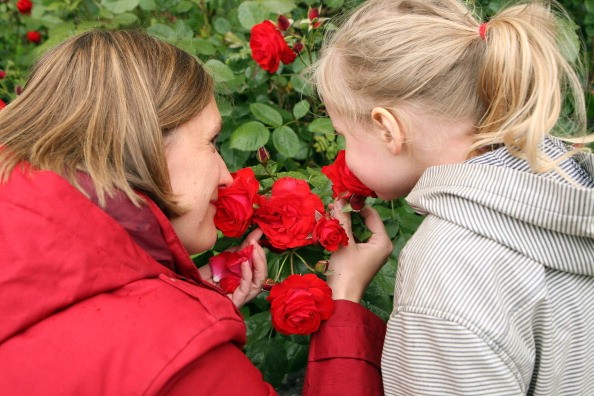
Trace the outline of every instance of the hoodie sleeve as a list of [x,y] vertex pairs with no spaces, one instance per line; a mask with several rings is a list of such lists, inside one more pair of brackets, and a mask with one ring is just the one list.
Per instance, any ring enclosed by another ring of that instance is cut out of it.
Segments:
[[387,395],[417,396],[440,395],[454,393],[458,395],[495,395],[516,396],[525,395],[519,372],[510,358],[501,351],[497,352],[497,346],[489,339],[481,336],[459,323],[430,314],[401,310],[389,320],[382,364],[385,390]]
[[336,300],[335,305],[335,311],[331,318],[322,324],[320,328],[311,338],[308,363],[303,391],[303,396],[329,396],[333,395],[368,396],[383,395],[383,389],[380,368],[381,355],[386,326],[382,320],[359,304],[343,300]]

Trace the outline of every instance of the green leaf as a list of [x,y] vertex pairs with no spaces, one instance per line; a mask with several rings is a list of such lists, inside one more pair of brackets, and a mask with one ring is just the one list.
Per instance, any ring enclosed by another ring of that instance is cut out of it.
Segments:
[[268,141],[270,137],[270,132],[263,124],[257,121],[253,121],[243,124],[234,131],[232,133],[230,141],[230,147],[238,150],[247,151],[255,151],[260,147],[265,145]]
[[135,14],[131,13],[124,13],[118,15],[114,18],[114,22],[118,23],[120,25],[126,26],[135,23],[138,19],[138,18]]
[[253,1],[248,0],[240,4],[238,8],[238,18],[241,24],[245,29],[250,30],[254,25],[263,21],[267,18],[268,14],[259,4]]
[[216,32],[222,34],[224,34],[231,31],[232,27],[231,28],[231,24],[227,19],[220,17],[218,17],[213,20],[213,26]]
[[277,127],[281,126],[283,122],[281,114],[276,110],[270,106],[262,103],[251,103],[250,106],[251,113],[258,119],[268,125],[272,126]]
[[145,11],[151,11],[156,9],[156,4],[154,0],[140,0],[140,2],[139,4],[141,9]]
[[313,88],[312,88],[311,84],[309,84],[301,77],[297,75],[293,74],[290,79],[292,85],[295,90],[300,93],[306,96],[311,96],[313,92]]
[[317,118],[312,121],[309,126],[308,129],[310,132],[314,132],[328,134],[334,134],[334,129],[330,118]]
[[338,8],[344,5],[344,0],[325,0],[324,2],[328,7],[333,8]]
[[258,3],[260,3],[264,9],[270,13],[275,14],[285,14],[290,12],[294,10],[296,6],[294,2],[290,0],[258,0]]
[[292,372],[298,370],[306,365],[309,349],[309,344],[304,345],[288,341],[285,344],[285,353],[287,357],[288,364],[287,369],[288,372]]
[[150,35],[154,36],[159,39],[169,42],[175,41],[177,37],[175,30],[168,26],[163,24],[155,24],[146,29],[146,32]]
[[209,59],[205,64],[205,66],[210,72],[217,83],[228,81],[234,78],[234,73],[227,65],[220,61],[215,59]]
[[282,381],[286,372],[288,362],[284,347],[284,340],[280,337],[269,339],[260,339],[252,343],[248,343],[246,350],[247,355],[258,369],[262,372],[265,380],[274,386],[278,386]]
[[141,0],[101,0],[101,5],[111,12],[115,14],[120,14],[134,10],[139,4]]
[[192,2],[186,0],[182,0],[175,8],[175,11],[180,13],[184,13],[189,11],[194,7],[194,3],[193,5]]
[[282,126],[282,127],[275,129],[272,135],[272,140],[275,147],[280,154],[287,158],[291,158],[298,153],[300,148],[299,139],[296,133],[288,126]]
[[248,343],[265,337],[272,331],[272,327],[269,310],[263,312],[257,313],[251,316],[245,320],[247,331]]
[[297,102],[293,108],[293,115],[296,120],[301,118],[308,114],[310,110],[310,105],[309,101],[305,100],[301,100],[303,101]]
[[177,20],[175,25],[175,29],[176,35],[178,39],[188,38],[192,38],[194,35],[194,33],[191,27],[186,24],[183,20]]
[[202,38],[193,38],[192,41],[195,46],[195,51],[200,54],[205,55],[209,55],[207,56],[214,55],[216,52],[216,48],[209,42],[206,39]]

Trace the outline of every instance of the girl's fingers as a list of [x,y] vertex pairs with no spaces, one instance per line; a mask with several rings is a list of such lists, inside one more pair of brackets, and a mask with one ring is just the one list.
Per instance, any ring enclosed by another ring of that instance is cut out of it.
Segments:
[[383,237],[385,234],[387,237],[387,232],[379,214],[376,210],[366,205],[359,213],[363,217],[366,227],[373,233],[372,237],[378,235]]
[[337,199],[334,204],[332,209],[333,217],[336,218],[343,227],[349,239],[349,243],[354,243],[354,238],[352,232],[351,217],[350,213],[343,212],[342,210],[345,204],[345,199]]

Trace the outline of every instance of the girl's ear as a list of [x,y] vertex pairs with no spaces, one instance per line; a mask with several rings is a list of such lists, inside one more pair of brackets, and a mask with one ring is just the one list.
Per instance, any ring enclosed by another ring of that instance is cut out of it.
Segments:
[[376,107],[371,110],[371,115],[374,125],[380,132],[383,140],[387,145],[389,150],[395,155],[399,155],[401,152],[405,136],[405,132],[399,120],[389,111],[381,107]]

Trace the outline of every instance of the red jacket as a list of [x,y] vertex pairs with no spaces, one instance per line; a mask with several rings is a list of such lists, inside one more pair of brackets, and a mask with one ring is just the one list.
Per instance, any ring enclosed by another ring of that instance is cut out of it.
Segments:
[[[0,394],[47,395],[151,395],[155,394],[268,395],[276,393],[241,351],[245,338],[245,325],[238,311],[229,299],[216,288],[201,282],[198,272],[162,212],[149,199],[148,206],[136,208],[116,195],[114,209],[109,215],[56,174],[49,172],[24,173],[15,169],[8,182],[0,185],[0,379]],[[379,377],[379,354],[384,328],[377,318],[356,304],[338,301],[336,320],[346,315],[349,328],[374,328],[378,336],[371,344],[367,336],[352,334],[357,351],[347,351],[348,356],[328,356],[324,346],[333,343],[314,336],[310,353],[312,364],[331,365],[330,371],[338,373],[348,366],[340,363],[355,362],[362,376],[373,381],[376,388]],[[321,387],[312,394],[325,394],[323,382],[333,381],[308,370],[306,388]],[[326,339],[334,339],[330,320]]]

